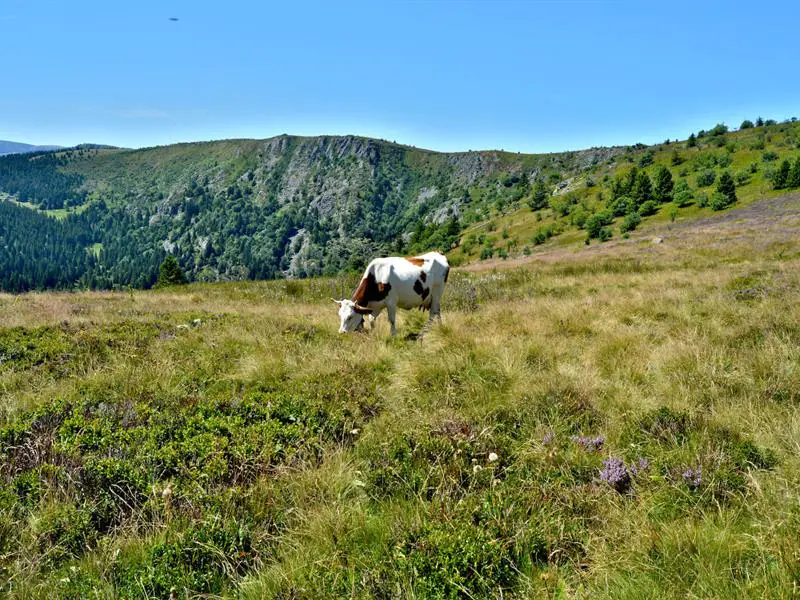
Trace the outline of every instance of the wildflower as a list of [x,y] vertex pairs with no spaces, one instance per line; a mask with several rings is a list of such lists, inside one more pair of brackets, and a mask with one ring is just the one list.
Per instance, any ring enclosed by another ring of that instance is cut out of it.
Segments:
[[650,465],[648,459],[640,458],[636,464],[632,464],[629,469],[630,473],[635,477],[639,477],[637,476],[648,469]]
[[611,457],[602,461],[604,466],[600,474],[601,479],[609,484],[616,490],[621,493],[626,491],[630,488],[631,482],[630,474],[624,463],[621,459],[615,457]]
[[488,455],[488,460],[489,462],[493,462],[497,461],[499,457],[498,456],[496,453],[492,452]]
[[603,436],[598,436],[594,438],[586,436],[573,436],[571,439],[585,450],[596,452],[601,449],[605,441]]
[[474,465],[473,466],[473,472],[474,474],[478,473],[482,469],[481,465],[476,464]]
[[550,431],[548,431],[544,436],[542,440],[543,445],[550,445],[554,440],[554,432]]
[[702,470],[700,466],[695,469],[689,468],[685,470],[682,475],[684,481],[692,490],[696,490],[700,486],[702,482]]

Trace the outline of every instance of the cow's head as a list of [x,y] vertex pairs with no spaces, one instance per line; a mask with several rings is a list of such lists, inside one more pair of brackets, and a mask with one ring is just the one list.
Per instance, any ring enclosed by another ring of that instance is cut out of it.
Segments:
[[363,328],[364,320],[364,315],[371,313],[371,310],[361,306],[350,300],[345,299],[341,300],[332,300],[339,305],[339,310],[340,324],[339,333],[344,333],[358,331]]

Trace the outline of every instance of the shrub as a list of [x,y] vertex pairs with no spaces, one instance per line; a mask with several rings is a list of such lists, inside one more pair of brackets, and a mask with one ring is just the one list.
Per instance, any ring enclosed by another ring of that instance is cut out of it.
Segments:
[[638,211],[641,216],[649,216],[655,214],[658,210],[658,204],[652,200],[644,203],[639,207]]
[[634,212],[634,204],[632,199],[627,196],[620,196],[610,204],[609,209],[615,217],[619,217],[629,213]]
[[494,253],[494,249],[491,247],[484,247],[481,249],[480,258],[481,260],[485,260],[490,259],[493,257]]
[[704,207],[708,206],[708,197],[706,193],[701,191],[697,193],[695,198],[696,202],[699,207]]
[[740,126],[740,129],[746,129],[753,128],[754,126],[753,122],[749,120],[745,119]]
[[724,123],[719,123],[707,133],[711,136],[720,136],[728,132],[728,128]]
[[697,175],[697,185],[700,187],[707,187],[713,184],[716,178],[716,172],[711,169],[707,169]]
[[724,154],[717,157],[717,165],[723,168],[728,167],[732,163],[732,159],[729,154]]
[[673,200],[678,207],[684,207],[690,205],[694,200],[694,195],[688,183],[685,179],[680,179],[676,185],[673,192]]
[[648,166],[654,162],[654,154],[652,151],[648,151],[641,156],[638,165],[642,168]]
[[724,171],[720,176],[716,189],[717,192],[725,196],[728,200],[728,205],[735,203],[737,199],[735,190],[736,186],[733,178],[728,171]]
[[772,151],[766,151],[762,153],[762,161],[765,162],[772,162],[778,159],[778,155],[776,152]]
[[722,210],[730,206],[731,202],[728,196],[718,191],[714,191],[709,202],[709,206],[716,211]]
[[613,236],[611,229],[608,227],[604,227],[600,229],[598,236],[599,240],[602,242],[608,241]]
[[739,186],[747,185],[750,182],[751,174],[748,170],[741,170],[736,172],[735,176],[736,184]]
[[671,162],[672,166],[678,166],[684,162],[684,158],[679,154],[677,150],[673,150],[671,157]]
[[587,238],[592,239],[599,237],[601,229],[606,226],[611,224],[612,216],[605,212],[598,212],[587,218],[585,225],[585,229],[587,232]]
[[641,223],[641,216],[637,212],[633,212],[628,214],[620,225],[620,232],[624,233],[635,230],[637,226]]

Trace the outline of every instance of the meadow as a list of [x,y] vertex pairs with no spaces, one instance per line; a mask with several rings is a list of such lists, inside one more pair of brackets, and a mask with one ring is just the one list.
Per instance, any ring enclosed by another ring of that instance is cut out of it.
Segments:
[[401,313],[399,337],[391,340],[384,316],[375,333],[340,336],[330,286],[357,281],[307,280],[197,284],[154,291],[0,294],[0,584],[8,598],[216,598],[793,598],[800,593],[800,198],[796,193],[685,223],[667,223],[607,243],[454,270],[445,293],[442,323],[423,330],[426,314]]

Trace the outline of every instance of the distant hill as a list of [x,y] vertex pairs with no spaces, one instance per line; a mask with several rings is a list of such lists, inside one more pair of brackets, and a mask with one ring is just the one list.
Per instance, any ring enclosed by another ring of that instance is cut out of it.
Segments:
[[0,155],[35,152],[42,151],[48,151],[61,149],[63,147],[52,145],[37,146],[29,144],[3,140],[0,140]]
[[[664,221],[691,219],[767,197],[800,186],[800,122],[759,122],[731,132],[722,124],[686,140],[545,154],[525,154],[491,150],[443,153],[357,136],[279,136],[264,140],[245,139],[181,144],[131,150],[86,145],[58,151],[11,155],[0,158],[0,199],[7,198],[0,216],[0,279],[0,289],[13,290],[60,287],[148,287],[154,283],[160,263],[168,253],[177,257],[189,280],[216,281],[326,275],[359,270],[373,256],[440,249],[449,253],[452,265],[534,254],[550,246],[600,243]],[[60,226],[44,215],[62,218]]]

